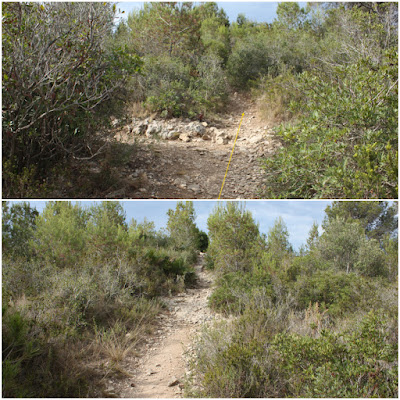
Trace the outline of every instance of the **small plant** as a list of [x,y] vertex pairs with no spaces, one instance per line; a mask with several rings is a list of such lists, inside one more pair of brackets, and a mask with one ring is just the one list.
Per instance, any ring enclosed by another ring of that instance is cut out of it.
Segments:
[[125,324],[120,321],[115,321],[110,328],[106,329],[104,328],[100,329],[95,326],[95,346],[99,354],[107,357],[113,364],[118,364],[125,359],[128,355],[132,354],[141,338],[143,333],[143,328],[140,324],[134,329],[128,332]]

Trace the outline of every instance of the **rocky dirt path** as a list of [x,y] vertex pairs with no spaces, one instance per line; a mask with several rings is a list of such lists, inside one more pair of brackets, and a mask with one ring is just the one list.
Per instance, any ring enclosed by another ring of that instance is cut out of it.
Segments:
[[[261,118],[253,101],[238,96],[230,102],[229,113],[218,120],[205,123],[207,134],[200,136],[183,134],[175,140],[156,139],[148,135],[134,135],[131,128],[120,129],[115,136],[118,141],[129,144],[135,144],[136,150],[128,169],[123,170],[125,187],[108,194],[108,198],[203,198],[214,199],[218,197],[242,114],[244,116],[221,198],[259,198],[259,191],[263,184],[263,171],[260,166],[259,158],[272,156],[280,143],[274,138],[271,128]],[[215,135],[220,135],[226,139],[216,140]],[[213,140],[204,139],[213,134]]]
[[129,378],[109,383],[113,386],[107,391],[113,393],[115,397],[130,398],[182,398],[183,380],[186,370],[185,354],[193,339],[204,323],[215,319],[215,316],[207,306],[207,299],[211,292],[211,285],[214,277],[208,272],[203,270],[203,264],[204,254],[200,254],[198,262],[195,268],[198,279],[196,286],[176,296],[163,298],[167,306],[168,311],[159,316],[159,326],[155,335],[150,339],[137,357],[131,361],[131,366],[126,365],[126,370],[132,374]]

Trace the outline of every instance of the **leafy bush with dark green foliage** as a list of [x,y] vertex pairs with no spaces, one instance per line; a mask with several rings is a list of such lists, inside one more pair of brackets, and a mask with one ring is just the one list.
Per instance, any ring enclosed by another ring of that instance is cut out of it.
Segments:
[[397,367],[397,344],[391,341],[390,334],[388,327],[382,314],[371,311],[362,321],[359,327],[352,332],[339,335],[327,330],[322,330],[318,338],[286,334],[280,334],[275,337],[271,344],[272,351],[276,351],[280,369],[286,384],[284,395],[292,397],[397,397],[398,390]]
[[210,307],[221,313],[228,314],[234,313],[235,314],[243,312],[247,305],[247,300],[252,297],[257,290],[261,289],[268,293],[271,301],[274,299],[271,276],[265,271],[261,274],[254,271],[254,273],[234,272],[227,273],[221,276],[217,281],[217,285],[209,299],[209,303]]
[[227,68],[230,78],[235,86],[242,90],[252,83],[254,84],[261,77],[268,74],[274,68],[273,61],[268,57],[271,49],[266,45],[264,35],[259,35],[254,37],[252,36],[236,43],[236,45],[233,49],[228,61]]
[[204,252],[207,250],[209,243],[208,235],[205,232],[201,231],[200,231],[198,235],[198,240],[197,249],[198,247],[199,251]]
[[[298,309],[306,309],[309,304],[318,303],[329,310],[329,314],[333,316],[350,312],[354,309],[354,304],[358,304],[359,309],[364,298],[360,293],[368,292],[368,282],[362,278],[354,274],[347,274],[331,270],[325,271],[316,271],[310,276],[304,276],[297,281],[294,287],[295,299]],[[374,298],[370,298],[371,304]]]
[[13,255],[17,259],[21,257],[28,259],[32,256],[32,249],[28,244],[31,240],[34,234],[35,227],[35,220],[38,214],[36,210],[30,207],[29,203],[13,204],[10,205],[8,202],[3,202],[2,205],[3,216],[2,221],[2,241],[3,251]]
[[209,56],[205,56],[197,66],[197,69],[193,73],[193,68],[178,58],[165,57],[150,57],[144,59],[144,65],[143,76],[138,78],[145,99],[145,103],[151,110],[160,112],[162,116],[167,118],[184,116],[195,117],[205,111],[217,111],[221,109],[227,97],[227,87],[221,66],[221,62],[214,57]]
[[394,83],[397,76],[397,52],[389,52],[380,65],[376,66],[372,63],[364,60],[352,65],[335,67],[334,71],[314,73],[305,72],[299,76],[295,89],[299,94],[296,102],[291,104],[291,110],[294,114],[301,110],[298,120],[291,124],[284,124],[276,131],[284,145],[276,157],[265,160],[267,197],[286,198],[391,198],[397,196],[397,87]]

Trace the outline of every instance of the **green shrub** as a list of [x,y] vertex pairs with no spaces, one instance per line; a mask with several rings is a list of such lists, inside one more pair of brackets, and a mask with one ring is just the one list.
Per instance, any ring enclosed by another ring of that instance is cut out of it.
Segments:
[[195,344],[196,354],[193,364],[193,370],[194,376],[190,377],[195,381],[195,386],[189,382],[185,389],[188,396],[203,397],[231,398],[250,397],[273,397],[277,395],[276,387],[280,384],[273,371],[274,367],[266,362],[266,348],[261,342],[248,337],[239,339],[232,337],[232,333],[236,330],[235,326],[230,326],[226,324],[221,324],[209,329],[204,329],[201,336]]
[[215,363],[214,368],[207,371],[204,377],[204,385],[209,393],[216,397],[220,397],[239,398],[243,397],[250,398],[259,396],[260,388],[264,385],[265,373],[258,361],[258,357],[262,353],[263,349],[261,344],[256,342],[245,343],[247,344],[235,343],[230,343],[217,357],[214,361]]
[[382,315],[371,312],[363,319],[361,326],[352,333],[340,335],[324,330],[319,338],[304,337],[288,334],[278,334],[272,343],[272,348],[277,352],[280,362],[280,367],[285,373],[290,396],[301,397],[397,397],[398,389],[397,366],[395,362],[397,358],[397,345],[389,342],[389,333]]
[[195,117],[199,114],[208,111],[215,111],[222,108],[227,98],[227,86],[224,73],[221,66],[221,61],[213,56],[204,56],[194,70],[192,65],[186,64],[180,59],[167,56],[160,57],[151,57],[145,58],[144,78],[139,78],[140,85],[144,88],[141,95],[145,100],[146,105],[153,111],[160,112],[163,117],[177,117],[184,116]]
[[262,242],[260,236],[258,224],[254,220],[250,212],[246,210],[243,205],[233,202],[229,202],[224,206],[218,205],[208,217],[207,224],[209,232],[210,244],[208,250],[208,254],[213,260],[215,266],[219,273],[223,274],[227,272],[250,271],[253,264],[259,255]]
[[2,274],[2,283],[3,293],[14,299],[24,295],[29,296],[36,296],[48,288],[49,279],[53,269],[43,265],[39,262],[37,260],[27,261],[19,259],[12,259],[7,257],[3,257]]
[[317,271],[311,276],[303,276],[297,281],[294,287],[296,303],[299,309],[305,309],[311,303],[318,303],[329,309],[329,314],[343,313],[354,310],[354,304],[360,304],[362,299],[361,294],[361,290],[365,290],[366,286],[362,278],[354,274],[348,274],[327,270],[325,271]]
[[270,56],[270,49],[265,39],[265,36],[258,34],[260,35],[248,37],[242,40],[237,41],[228,59],[227,68],[231,80],[234,86],[242,89],[247,87],[251,82],[255,82],[264,75],[267,75],[270,70],[274,68],[274,62]]
[[2,366],[2,397],[81,397],[96,393],[93,386],[90,382],[89,377],[93,380],[93,373],[91,374],[77,362],[78,355],[71,342],[65,343],[65,348],[53,339],[51,343],[45,342],[43,329],[14,309],[3,310],[2,331],[3,361]]
[[201,231],[200,231],[198,235],[198,242],[197,247],[200,252],[204,252],[207,250],[209,243],[208,235],[205,232]]
[[[352,327],[350,332],[335,333],[327,329],[322,329],[316,337],[304,336],[286,332],[287,314],[284,310],[271,310],[262,317],[252,314],[242,317],[230,326],[226,324],[216,326],[212,329],[204,330],[201,337],[196,343],[196,361],[193,366],[197,391],[189,385],[188,394],[200,397],[387,397],[396,397],[398,392],[397,361],[397,341],[392,338],[391,325],[382,313],[371,312],[364,317],[360,324]],[[262,328],[268,332],[263,334]]]
[[302,95],[297,97],[290,107],[293,112],[302,111],[297,121],[291,124],[283,124],[276,130],[284,145],[275,157],[265,160],[267,197],[282,198],[397,198],[397,87],[394,83],[394,68],[397,68],[397,52],[388,52],[382,64],[376,65],[366,60],[353,64],[335,67],[329,74],[305,72],[299,76],[296,92]]
[[219,312],[227,314],[233,313],[235,314],[243,312],[248,305],[253,296],[253,292],[257,292],[258,289],[263,288],[273,302],[274,294],[272,286],[272,281],[270,276],[266,271],[264,274],[237,272],[231,272],[223,275],[217,280],[215,288],[209,299],[209,306]]
[[[89,154],[83,149],[92,148],[94,132],[103,131],[109,121],[116,98],[122,95],[129,76],[140,70],[141,62],[137,56],[120,48],[116,48],[109,42],[116,8],[109,4],[61,3],[57,4],[47,3],[43,5],[25,3],[20,5],[3,4],[4,27],[3,36],[3,111],[2,126],[5,133],[3,144],[3,158],[5,170],[5,194],[17,197],[25,197],[30,194],[37,194],[39,188],[46,189],[43,180],[53,173],[52,168],[72,155],[79,156]],[[28,179],[33,189],[27,188]],[[94,19],[85,18],[89,13]],[[82,42],[82,37],[91,38]],[[13,188],[8,185],[18,185]]]

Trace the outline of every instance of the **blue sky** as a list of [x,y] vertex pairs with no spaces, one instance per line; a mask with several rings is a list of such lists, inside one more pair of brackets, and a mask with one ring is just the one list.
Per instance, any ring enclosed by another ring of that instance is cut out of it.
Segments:
[[[229,1],[225,2],[217,2],[219,8],[223,8],[229,18],[230,22],[235,22],[238,14],[243,12],[247,18],[253,21],[260,22],[271,22],[275,19],[278,2],[270,2],[266,1],[254,2],[234,2]],[[121,17],[127,17],[128,13],[134,9],[139,9],[143,7],[144,2],[118,2],[116,8],[126,12],[123,16],[121,13]],[[305,7],[306,3],[300,3],[301,7]]]
[[[287,225],[290,235],[289,240],[296,250],[305,243],[314,220],[320,225],[324,217],[324,211],[327,205],[331,204],[331,201],[314,200],[278,200],[261,200],[251,201],[245,201],[246,209],[250,210],[255,221],[259,223],[260,231],[267,234],[277,218],[281,216]],[[169,209],[175,209],[177,201],[173,200],[137,200],[133,201],[120,201],[126,212],[128,222],[133,218],[141,223],[145,217],[149,220],[154,222],[157,230],[165,227],[168,219],[166,214]],[[196,224],[202,231],[207,231],[207,218],[217,204],[217,200],[195,200],[194,204],[196,212]],[[41,212],[45,205],[46,201],[30,201],[31,205]],[[84,206],[89,206],[94,201],[84,201],[79,202]]]

